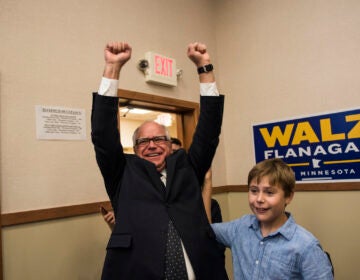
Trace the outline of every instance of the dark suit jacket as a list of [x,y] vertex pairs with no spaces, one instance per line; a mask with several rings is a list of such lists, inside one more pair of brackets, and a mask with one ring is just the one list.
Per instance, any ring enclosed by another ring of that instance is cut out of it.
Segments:
[[207,220],[201,196],[201,186],[206,172],[210,166],[218,144],[222,121],[223,105],[224,96],[216,97],[201,97],[199,122],[188,154],[183,149],[166,158],[167,182],[165,190],[154,164],[134,155],[124,154],[120,141],[117,120],[118,98],[99,96],[95,92],[93,96],[92,121],[92,140],[95,146],[96,158],[104,179],[107,192],[110,198],[116,217],[116,224],[107,246],[107,253],[103,270],[102,279],[147,280],[156,280],[163,279],[164,269],[164,256],[168,223],[171,218],[182,240],[194,270],[197,280],[215,280],[228,279],[221,259],[222,253],[217,245],[215,236]]
[[222,216],[221,209],[219,204],[216,199],[211,198],[211,223],[221,223],[222,221]]

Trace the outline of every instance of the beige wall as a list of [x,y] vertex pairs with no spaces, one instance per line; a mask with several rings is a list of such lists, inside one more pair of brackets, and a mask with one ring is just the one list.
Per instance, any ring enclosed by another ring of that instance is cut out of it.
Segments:
[[3,251],[4,279],[8,280],[23,279],[32,280],[47,279],[96,280],[100,279],[101,272],[108,238],[110,234],[110,229],[104,222],[100,214],[84,216],[63,220],[37,223],[11,227],[3,229]]
[[[358,76],[360,69],[360,16],[360,2],[355,0],[309,1],[290,1],[286,0],[268,1],[238,1],[226,0],[217,2],[216,34],[217,38],[218,79],[221,87],[227,94],[224,124],[224,160],[226,164],[227,184],[246,184],[247,173],[254,163],[254,153],[251,128],[252,124],[359,107],[360,101],[360,80]],[[331,254],[335,266],[336,278],[341,280],[356,279],[359,275],[357,267],[360,256],[360,247],[357,238],[360,227],[360,204],[355,202],[360,199],[360,192],[309,192],[297,193],[293,202],[289,208],[298,222],[316,235],[324,246]],[[245,194],[228,194],[229,214],[232,219],[249,212]]]
[[[225,0],[171,1],[167,0],[105,1],[1,0],[0,5],[0,136],[2,212],[6,213],[107,200],[89,138],[85,141],[39,141],[35,139],[35,105],[61,106],[87,109],[87,135],[90,135],[90,122],[91,92],[97,90],[103,66],[102,50],[107,40],[126,40],[133,45],[133,58],[121,75],[121,88],[193,101],[198,101],[198,87],[194,67],[185,56],[186,44],[192,41],[207,42],[213,55],[219,88],[226,94],[225,117],[221,142],[214,164],[214,185],[245,184],[248,171],[254,163],[251,129],[253,123],[263,122],[356,107],[360,100],[359,60],[360,44],[360,2],[353,0],[309,0],[299,1],[279,0],[269,1]],[[77,218],[5,228],[3,232],[3,256],[5,279],[66,279],[97,279],[103,258],[108,230],[97,214]],[[359,192],[297,193],[290,209],[297,221],[315,234],[332,256],[338,279],[353,279],[358,276],[356,267],[360,252],[356,234],[359,230]],[[174,58],[185,73],[175,89],[145,84],[142,73],[136,69],[136,63],[149,49]],[[246,193],[221,194],[221,204],[227,220],[248,212]]]
[[267,1],[237,1],[226,0],[217,2],[216,34],[217,38],[218,79],[222,89],[227,93],[224,128],[225,155],[227,178],[227,184],[245,183],[248,171],[254,163],[254,153],[251,124],[273,121],[358,107],[360,99],[360,80],[357,75],[360,69],[360,36],[358,27],[360,26],[360,2],[355,0],[342,0],[292,1],[285,0]]
[[[5,213],[106,200],[107,196],[103,188],[103,182],[95,162],[93,149],[90,138],[91,91],[97,91],[103,69],[103,50],[106,43],[111,40],[127,40],[133,47],[132,59],[122,73],[120,88],[194,101],[199,100],[197,75],[193,65],[186,56],[187,43],[197,40],[207,42],[215,56],[215,38],[213,34],[213,8],[210,1],[148,1],[144,0],[130,1],[63,1],[45,0],[29,1],[21,0],[17,1],[3,0],[1,4],[0,24],[1,52],[0,76],[1,82],[1,164],[2,206],[2,212]],[[35,105],[59,106],[85,109],[87,120],[87,141],[38,141],[35,136]],[[183,69],[183,78],[179,80],[178,87],[171,88],[147,84],[141,71],[137,70],[137,63],[149,51],[154,51],[176,59],[178,68]]]

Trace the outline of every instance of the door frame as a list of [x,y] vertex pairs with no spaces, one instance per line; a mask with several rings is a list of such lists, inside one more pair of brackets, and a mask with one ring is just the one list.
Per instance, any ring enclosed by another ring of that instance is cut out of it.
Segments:
[[125,100],[128,104],[138,108],[148,109],[173,113],[175,113],[177,117],[177,124],[183,124],[181,125],[177,125],[177,134],[178,138],[182,140],[183,144],[183,148],[187,150],[191,144],[193,135],[196,127],[199,115],[199,103],[177,99],[161,96],[150,94],[127,90],[122,89],[118,89],[119,102],[123,102],[121,100]]

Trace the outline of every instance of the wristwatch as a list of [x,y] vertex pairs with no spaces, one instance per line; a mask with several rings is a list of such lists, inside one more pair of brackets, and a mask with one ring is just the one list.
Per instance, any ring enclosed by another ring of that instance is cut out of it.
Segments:
[[198,74],[200,74],[209,72],[213,71],[214,68],[212,64],[208,64],[203,66],[202,66],[197,69]]

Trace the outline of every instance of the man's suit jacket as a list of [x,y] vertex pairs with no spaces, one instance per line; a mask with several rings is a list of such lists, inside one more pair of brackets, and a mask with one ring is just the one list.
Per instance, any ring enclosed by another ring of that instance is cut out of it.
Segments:
[[171,219],[180,236],[190,260],[197,280],[217,280],[228,279],[222,261],[222,253],[217,244],[214,233],[207,220],[201,196],[201,186],[206,172],[210,167],[219,141],[222,119],[224,97],[201,97],[199,121],[188,154],[182,149],[167,157],[166,162],[167,180],[166,187],[162,185],[159,175],[154,164],[135,155],[124,154],[120,141],[117,120],[118,98],[106,97],[94,93],[93,97],[92,120],[92,140],[94,144],[97,161],[103,176],[107,192],[110,198],[116,217],[116,224],[108,243],[102,278],[107,280],[114,279],[158,280],[163,279],[164,269],[164,258],[168,221]]

